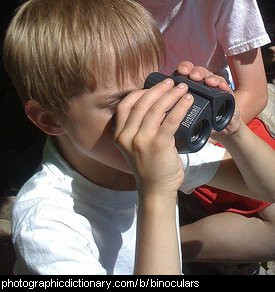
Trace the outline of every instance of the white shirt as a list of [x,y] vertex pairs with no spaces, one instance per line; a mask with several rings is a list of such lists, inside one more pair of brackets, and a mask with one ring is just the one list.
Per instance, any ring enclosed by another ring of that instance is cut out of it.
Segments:
[[227,77],[226,70],[227,63],[225,57],[239,54],[252,49],[260,47],[270,42],[270,38],[266,32],[263,22],[256,0],[136,0],[151,12],[157,21],[163,36],[166,48],[166,63],[162,70],[165,74],[170,74],[175,71],[180,61],[186,60],[191,62],[195,65],[199,65],[207,68],[214,73]]
[[[120,275],[133,274],[136,238],[137,206],[138,196],[136,191],[114,191],[94,184],[69,167],[49,139],[45,147],[42,168],[23,187],[20,191],[13,209],[12,226],[12,236],[17,256],[17,261],[14,270],[15,274],[44,274],[48,275],[75,274],[83,275],[108,274]],[[208,182],[215,173],[224,154],[225,150],[207,143],[204,148],[197,153],[182,156],[185,170],[185,181],[181,189],[185,192],[189,192],[198,185]],[[179,225],[177,213],[177,227]]]

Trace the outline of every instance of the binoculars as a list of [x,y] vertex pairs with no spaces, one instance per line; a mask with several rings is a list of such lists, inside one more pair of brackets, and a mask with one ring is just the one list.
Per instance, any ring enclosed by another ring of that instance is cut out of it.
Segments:
[[233,95],[220,89],[208,86],[201,82],[193,81],[186,77],[175,72],[170,76],[157,72],[150,73],[144,82],[144,88],[148,89],[160,82],[169,77],[174,80],[175,84],[184,83],[188,85],[188,92],[191,93],[194,98],[193,104],[182,121],[175,135],[175,139],[176,147],[179,153],[190,153],[199,151],[206,143],[210,136],[212,128],[218,131],[220,131],[227,127],[234,113],[235,107],[235,101]]

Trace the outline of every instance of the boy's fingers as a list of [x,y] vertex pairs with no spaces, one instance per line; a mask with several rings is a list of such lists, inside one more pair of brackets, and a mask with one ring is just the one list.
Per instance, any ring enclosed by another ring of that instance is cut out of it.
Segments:
[[195,81],[201,81],[214,75],[214,74],[205,68],[201,66],[194,66],[191,62],[185,61],[184,61],[180,63],[178,67],[178,73],[185,75],[188,75],[189,78]]
[[165,118],[159,130],[159,135],[167,139],[167,137],[173,137],[178,129],[181,122],[184,118],[186,116],[187,112],[192,105],[194,101],[194,100],[193,96],[189,93],[187,93],[180,99],[174,107]]
[[144,118],[140,127],[139,132],[143,137],[154,134],[159,128],[168,111],[177,103],[179,99],[187,93],[188,87],[185,83],[181,83],[176,86],[163,95],[160,99],[155,102],[147,112]]
[[229,86],[225,80],[222,76],[215,75],[211,75],[213,76],[207,77],[203,82],[209,86],[214,87],[219,87],[221,89],[229,92],[231,90]]
[[229,86],[225,80],[222,76],[215,75],[211,72],[205,68],[201,66],[194,66],[191,62],[187,61],[182,61],[178,66],[178,73],[185,75],[188,75],[189,78],[195,81],[203,81],[208,85],[214,87],[218,87],[223,90],[230,92],[231,90]]
[[194,67],[194,66],[191,62],[187,61],[183,61],[178,65],[178,69],[177,71],[181,74],[185,75],[189,75],[192,70]]
[[205,68],[200,66],[195,66],[191,71],[189,75],[189,78],[195,81],[201,81],[209,77],[214,75],[214,74]]
[[115,119],[115,137],[117,137],[121,132],[127,120],[132,107],[137,101],[139,99],[143,96],[146,91],[147,90],[137,90],[130,93],[118,104]]
[[[136,102],[126,114],[128,114],[127,120],[124,123],[123,132],[127,131],[129,138],[133,137],[139,129],[144,117],[150,108],[153,104],[170,90],[174,87],[174,83],[172,79],[168,78],[154,86],[145,92]],[[117,109],[121,111],[121,109]]]

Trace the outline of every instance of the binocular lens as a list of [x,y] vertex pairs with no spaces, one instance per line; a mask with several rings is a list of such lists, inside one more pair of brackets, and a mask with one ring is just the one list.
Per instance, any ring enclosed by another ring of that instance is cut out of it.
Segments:
[[221,121],[226,114],[226,107],[225,103],[227,102],[224,102],[219,109],[217,114],[215,118],[215,119],[217,123],[221,122]]
[[220,127],[225,128],[226,126],[229,122],[233,114],[234,110],[233,104],[230,100],[226,100],[220,107],[215,117],[216,124]]
[[192,132],[192,134],[190,138],[190,142],[194,148],[198,148],[200,149],[205,144],[208,139],[210,134],[211,128],[209,121],[205,119],[202,119],[195,127]]
[[200,137],[201,137],[203,127],[202,129],[202,122],[200,122],[196,127],[193,132],[191,138],[191,143],[194,143],[199,142]]

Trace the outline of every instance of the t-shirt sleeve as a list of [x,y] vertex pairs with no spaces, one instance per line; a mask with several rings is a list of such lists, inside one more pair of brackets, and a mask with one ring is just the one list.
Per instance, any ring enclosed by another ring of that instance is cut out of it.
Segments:
[[217,24],[216,25],[218,39],[223,48],[224,52],[228,56],[239,54],[265,45],[271,41],[266,31],[260,11],[258,6],[256,0],[224,0],[220,12]]
[[224,155],[226,150],[218,146],[212,145],[214,144],[207,143],[201,150],[195,153],[185,154],[180,155],[183,162],[185,172],[184,181],[180,188],[181,191],[187,194],[189,194],[197,187],[207,183],[212,179],[216,172]]
[[88,222],[83,217],[68,211],[66,208],[56,208],[52,206],[48,206],[44,202],[33,207],[29,212],[24,219],[25,225],[19,224],[13,228],[13,240],[16,251],[20,258],[17,262],[15,266],[14,272],[20,274],[58,275],[105,275],[107,271],[103,268],[98,259],[98,250],[95,243],[91,239],[86,231],[90,227]]

